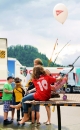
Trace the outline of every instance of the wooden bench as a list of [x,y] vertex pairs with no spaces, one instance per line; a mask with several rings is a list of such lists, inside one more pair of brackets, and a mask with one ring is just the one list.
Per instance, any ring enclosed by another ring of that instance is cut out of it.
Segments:
[[24,103],[36,104],[45,105],[46,104],[54,106],[57,106],[57,111],[58,125],[58,130],[61,130],[61,117],[60,106],[80,106],[80,94],[66,94],[67,96],[67,100],[64,101],[63,98],[63,94],[60,94],[60,98],[52,98],[48,101],[27,101]]

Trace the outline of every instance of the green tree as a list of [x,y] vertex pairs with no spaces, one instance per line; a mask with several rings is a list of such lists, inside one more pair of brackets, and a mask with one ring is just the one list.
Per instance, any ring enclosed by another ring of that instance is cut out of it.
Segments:
[[[33,67],[33,60],[36,58],[40,58],[43,62],[43,64],[46,68],[48,65],[49,59],[45,56],[47,55],[38,52],[38,49],[32,46],[28,45],[20,46],[22,45],[15,45],[17,46],[12,46],[8,47],[8,57],[17,58],[15,59],[19,60],[20,63],[25,66],[29,67]],[[54,67],[58,66],[58,67],[61,65],[53,64],[53,62],[51,62],[50,65],[50,67],[54,66]]]

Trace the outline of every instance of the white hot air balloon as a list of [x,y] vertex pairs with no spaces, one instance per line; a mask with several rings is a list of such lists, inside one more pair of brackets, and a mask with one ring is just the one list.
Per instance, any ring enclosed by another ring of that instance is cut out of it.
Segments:
[[61,3],[60,3],[56,5],[53,10],[53,14],[56,20],[63,24],[67,18],[68,14],[68,11],[65,5]]

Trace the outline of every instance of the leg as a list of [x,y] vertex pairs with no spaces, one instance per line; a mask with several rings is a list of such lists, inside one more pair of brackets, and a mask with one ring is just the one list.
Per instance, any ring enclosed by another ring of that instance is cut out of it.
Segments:
[[24,115],[21,121],[19,121],[19,124],[22,124],[29,120],[28,113],[24,113]]
[[4,120],[8,119],[8,112],[4,112]]
[[[14,108],[18,110],[22,107],[22,103],[23,105],[25,101],[30,100],[34,100],[34,96],[32,95],[35,93],[30,93],[32,94],[29,94],[24,97],[23,96],[22,102],[21,102],[17,105],[10,105],[11,108]],[[26,104],[26,103],[25,102],[25,104]]]
[[11,112],[11,116],[12,118],[10,119],[14,120],[14,115],[15,111],[14,107]]
[[39,114],[40,109],[40,105],[35,105],[35,110],[36,116],[37,124],[40,124],[39,120],[40,118],[40,112]]
[[32,117],[31,115],[32,121],[33,124],[35,121],[35,111],[32,111],[31,113]]
[[29,118],[31,121],[31,106],[33,105],[29,104],[28,111]]
[[4,101],[3,109],[4,113],[4,120],[8,119],[8,113],[10,106],[9,108],[10,102],[11,101]]
[[29,119],[28,112],[29,105],[23,102],[30,100],[34,100],[34,96],[33,95],[35,94],[32,93],[30,94],[29,94],[22,99],[22,104],[23,108],[24,116],[20,122],[18,123],[22,124],[26,121],[30,120]]
[[8,113],[10,109],[10,101],[4,101],[4,108],[3,106],[4,114],[4,118],[3,125],[7,125],[12,123],[12,121],[8,121]]
[[22,104],[22,103],[17,104],[19,105],[10,105],[11,108],[14,108],[18,110],[21,108]]
[[39,111],[38,113],[37,111],[36,114],[37,123],[39,123],[40,115]]
[[[15,110],[13,107],[11,114],[11,115],[12,118],[10,119],[14,120],[14,116]],[[15,98],[13,96],[11,105],[15,105]]]
[[51,120],[50,122],[51,118],[51,113],[50,106],[46,105],[48,106],[45,106],[47,113],[48,120],[44,123],[46,124],[50,124]]
[[21,115],[23,118],[24,113],[23,115],[23,107],[21,107]]
[[17,110],[17,121],[20,121],[20,110],[21,109]]

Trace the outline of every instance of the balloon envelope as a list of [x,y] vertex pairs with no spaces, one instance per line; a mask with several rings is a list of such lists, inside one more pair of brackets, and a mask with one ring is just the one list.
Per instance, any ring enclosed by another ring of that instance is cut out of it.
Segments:
[[56,5],[53,10],[53,14],[56,20],[63,24],[67,18],[68,14],[68,11],[65,5],[61,3],[60,3]]

